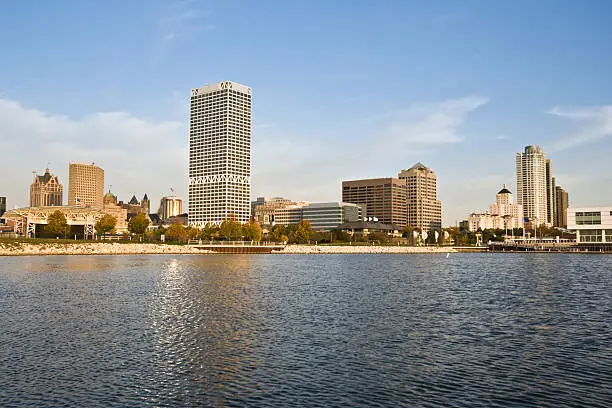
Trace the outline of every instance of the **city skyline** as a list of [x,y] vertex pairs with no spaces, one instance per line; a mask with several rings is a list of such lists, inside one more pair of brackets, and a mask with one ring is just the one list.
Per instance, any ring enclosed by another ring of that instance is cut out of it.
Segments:
[[[287,196],[297,200],[338,201],[340,180],[383,177],[418,161],[426,162],[438,174],[438,195],[444,206],[443,225],[451,225],[490,202],[490,194],[504,184],[515,186],[513,155],[527,145],[539,144],[555,164],[555,177],[569,194],[572,206],[609,205],[612,192],[598,187],[612,182],[612,175],[599,169],[612,152],[608,137],[612,134],[612,87],[607,74],[612,66],[607,40],[612,33],[605,19],[612,6],[600,1],[588,6],[546,1],[519,7],[472,2],[454,5],[391,2],[372,16],[367,3],[265,4],[138,1],[127,4],[112,2],[72,10],[68,3],[42,4],[34,10],[26,4],[10,4],[2,15],[0,33],[10,39],[14,32],[30,32],[3,47],[0,81],[0,148],[6,153],[2,166],[13,176],[0,184],[0,194],[8,198],[8,208],[27,205],[32,170],[42,172],[48,161],[64,184],[68,179],[66,164],[70,161],[101,163],[114,190],[127,200],[136,191],[149,194],[156,203],[172,186],[178,195],[187,197],[188,92],[194,85],[230,79],[253,87],[257,96],[253,119],[253,180],[251,196]],[[220,17],[229,14],[246,25],[235,30]],[[317,19],[317,31],[304,22],[306,15]],[[197,46],[208,52],[192,53]],[[249,64],[235,63],[248,58]],[[240,41],[248,31],[248,41]]]

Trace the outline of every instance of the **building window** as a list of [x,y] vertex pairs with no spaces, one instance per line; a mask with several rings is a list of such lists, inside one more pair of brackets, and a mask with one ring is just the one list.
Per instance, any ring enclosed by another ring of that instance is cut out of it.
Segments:
[[601,224],[601,212],[576,212],[576,225],[597,225]]

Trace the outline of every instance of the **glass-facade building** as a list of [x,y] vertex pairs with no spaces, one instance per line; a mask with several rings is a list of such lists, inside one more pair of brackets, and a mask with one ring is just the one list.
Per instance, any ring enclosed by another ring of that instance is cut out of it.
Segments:
[[198,88],[192,89],[190,103],[189,164],[189,192],[188,201],[189,209],[188,222],[190,226],[202,227],[208,224],[219,224],[230,217],[244,223],[250,219],[251,150],[252,92],[250,87],[233,82],[227,81]]
[[577,242],[585,242],[612,243],[612,207],[602,207],[572,208],[567,208],[567,228],[571,231],[576,233],[576,238]]

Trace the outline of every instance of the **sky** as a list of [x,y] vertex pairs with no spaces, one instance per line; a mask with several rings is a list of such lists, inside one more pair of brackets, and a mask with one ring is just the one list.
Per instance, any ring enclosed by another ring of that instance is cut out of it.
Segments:
[[437,173],[444,225],[454,225],[472,213],[486,210],[503,184],[516,191],[515,154],[531,144],[540,145],[552,161],[557,183],[569,192],[570,206],[612,205],[612,23],[612,2],[605,0],[474,1],[348,0],[320,1],[157,0],[103,1],[59,0],[4,2],[0,10],[0,196],[7,196],[8,208],[27,206],[33,170],[40,173],[48,166],[61,180],[67,197],[68,162],[95,163],[105,169],[105,183],[122,201],[148,194],[154,212],[161,197],[172,193],[187,197],[189,90],[228,79],[253,88],[252,196],[279,196],[315,202],[341,200],[341,180],[395,176],[420,161]]

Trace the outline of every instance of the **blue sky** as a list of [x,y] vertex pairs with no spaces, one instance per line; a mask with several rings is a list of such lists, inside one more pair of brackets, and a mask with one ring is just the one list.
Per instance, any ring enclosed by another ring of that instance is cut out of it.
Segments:
[[0,8],[0,146],[3,152],[0,194],[8,197],[9,206],[26,205],[32,170],[43,171],[48,162],[67,189],[68,160],[97,163],[106,170],[106,182],[123,199],[147,193],[155,202],[171,188],[186,196],[188,96],[191,88],[228,79],[254,88],[253,195],[284,196],[298,200],[329,201],[341,199],[340,181],[344,179],[392,176],[420,160],[438,173],[445,224],[453,224],[472,212],[486,209],[503,183],[515,190],[514,157],[527,144],[540,144],[552,160],[558,183],[569,191],[571,205],[612,205],[612,170],[607,166],[612,153],[612,24],[611,1],[347,1],[178,1],[146,0],[92,2],[56,1],[5,2]]

